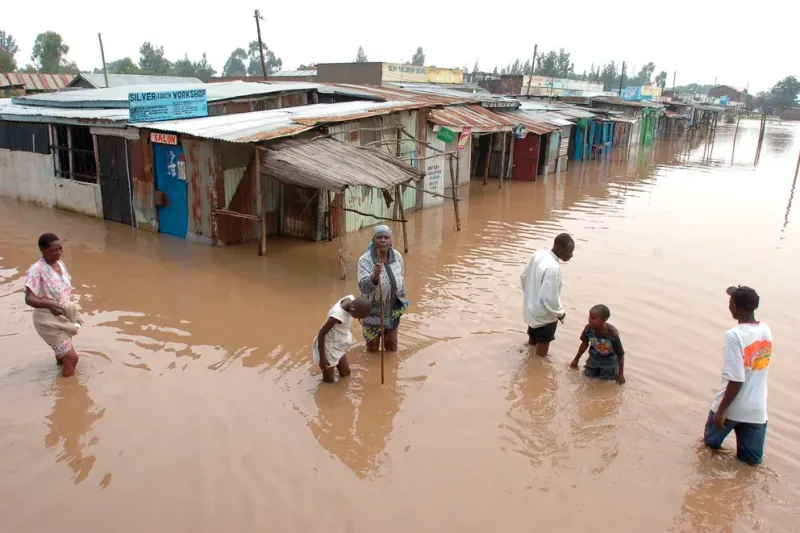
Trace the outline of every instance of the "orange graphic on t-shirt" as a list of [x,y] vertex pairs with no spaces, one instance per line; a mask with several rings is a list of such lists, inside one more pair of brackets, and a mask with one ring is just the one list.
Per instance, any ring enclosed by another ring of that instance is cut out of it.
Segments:
[[771,355],[771,351],[772,345],[770,340],[761,340],[751,344],[744,349],[744,363],[745,367],[754,370],[762,370],[769,366]]

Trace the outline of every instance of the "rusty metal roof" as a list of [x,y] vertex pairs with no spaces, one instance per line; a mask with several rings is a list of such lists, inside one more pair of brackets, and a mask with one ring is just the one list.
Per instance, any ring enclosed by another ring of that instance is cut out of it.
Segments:
[[654,102],[644,100],[638,101],[633,101],[625,100],[616,96],[601,96],[592,98],[592,100],[597,102],[615,105],[644,108],[656,108],[663,107],[662,105]]
[[492,94],[479,87],[471,88],[461,85],[467,90],[460,90],[455,88],[456,84],[450,86],[446,85],[419,83],[408,83],[393,82],[386,84],[393,87],[424,94],[433,94],[441,96],[448,96],[456,98],[468,98],[480,101],[484,107],[502,107],[519,108],[519,101],[515,99]]
[[526,130],[538,135],[548,134],[555,131],[559,131],[561,127],[544,122],[535,118],[527,112],[522,110],[517,111],[510,111],[504,112],[498,111],[494,111],[494,113],[515,124],[515,125],[520,124],[526,128]]
[[256,142],[294,135],[311,129],[322,124],[344,122],[406,110],[423,108],[424,104],[409,102],[383,102],[355,101],[335,104],[319,104],[246,113],[169,121],[131,124],[140,128],[238,143]]
[[446,95],[434,93],[427,93],[412,91],[397,87],[391,86],[357,85],[353,84],[327,84],[334,94],[338,94],[382,101],[404,101],[425,103],[431,106],[452,105],[471,103],[477,103],[481,100],[467,93],[455,95]]
[[27,91],[53,91],[67,87],[71,81],[75,78],[75,75],[69,74],[26,73],[18,72],[14,72],[6,73],[0,72],[0,88],[11,87],[22,87]]
[[0,119],[15,122],[27,122],[81,124],[100,124],[109,125],[116,124],[123,127],[129,118],[127,109],[85,109],[53,108],[37,106],[26,106],[15,103],[10,99],[0,99]]
[[457,128],[469,127],[474,132],[497,132],[512,131],[515,124],[499,114],[488,110],[478,105],[470,105],[466,106],[457,106],[431,110],[429,117],[429,122],[433,124]]
[[330,138],[318,138],[311,140],[293,139],[279,142],[267,148],[262,148],[261,168],[270,176],[280,181],[292,183],[305,187],[325,189],[338,192],[349,186],[367,186],[390,190],[392,186],[423,178],[424,172],[403,162],[394,156],[374,148],[352,146]]

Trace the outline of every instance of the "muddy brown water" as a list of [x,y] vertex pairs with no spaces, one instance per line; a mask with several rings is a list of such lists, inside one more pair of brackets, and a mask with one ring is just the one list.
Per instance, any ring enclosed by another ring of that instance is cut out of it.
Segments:
[[[792,531],[800,526],[800,413],[797,304],[800,299],[800,221],[792,204],[800,126],[770,124],[759,164],[753,165],[758,123],[744,121],[732,160],[731,127],[721,127],[712,150],[701,141],[666,140],[604,163],[570,164],[569,170],[534,183],[472,184],[462,207],[463,230],[456,234],[450,205],[412,214],[406,263],[412,308],[401,329],[399,354],[387,358],[385,386],[380,385],[379,359],[366,355],[362,343],[351,351],[352,377],[324,386],[311,363],[311,342],[331,303],[356,289],[354,280],[339,281],[334,244],[271,239],[266,258],[257,258],[254,245],[216,249],[61,212],[0,199],[0,515],[8,532],[429,531]],[[765,465],[756,469],[739,465],[730,453],[713,456],[700,446],[700,434],[718,381],[723,333],[731,324],[724,288],[732,284],[752,284],[762,295],[760,318],[771,325],[775,338]],[[76,379],[59,378],[50,352],[34,331],[22,295],[24,269],[38,258],[35,239],[43,231],[56,231],[65,242],[65,257],[89,324],[75,340],[81,359]],[[526,348],[518,274],[534,248],[547,246],[560,231],[570,231],[578,241],[574,260],[564,266],[566,319],[548,360],[539,360]],[[568,368],[590,305],[607,303],[627,349],[626,386],[592,382]],[[350,273],[369,238],[366,230],[348,236]]]

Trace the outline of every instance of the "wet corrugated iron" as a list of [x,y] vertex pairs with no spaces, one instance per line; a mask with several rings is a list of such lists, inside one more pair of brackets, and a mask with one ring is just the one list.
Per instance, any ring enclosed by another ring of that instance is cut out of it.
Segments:
[[9,99],[1,99],[0,104],[0,119],[14,121],[56,122],[60,119],[91,122],[116,123],[123,125],[129,120],[128,109],[82,109],[54,108],[34,106],[26,106],[14,103]]
[[[169,76],[157,76],[134,74],[108,74],[108,87],[115,87],[144,85],[186,84],[191,83],[198,84],[203,83],[200,79],[193,77]],[[106,88],[105,75],[101,73],[82,73],[72,81],[70,85],[77,83],[79,79],[83,79],[95,88]]]
[[0,72],[0,88],[11,87],[21,87],[28,91],[45,91],[49,90],[54,91],[68,86],[75,76],[71,74],[24,73],[20,72],[16,72],[4,73]]
[[519,101],[513,98],[509,98],[492,94],[480,88],[472,90],[468,89],[464,91],[442,85],[434,84],[408,83],[402,83],[394,82],[386,84],[392,87],[396,87],[414,92],[459,98],[467,98],[477,100],[487,107],[510,107],[515,109],[519,107]]
[[405,101],[425,103],[435,106],[442,105],[453,105],[469,103],[476,103],[481,100],[467,93],[456,96],[431,93],[418,92],[407,90],[397,87],[347,84],[329,84],[335,94],[339,94],[374,99],[382,101],[395,101],[400,100]]
[[591,98],[593,101],[615,105],[645,108],[656,108],[663,107],[662,105],[654,102],[644,101],[633,101],[625,100],[616,96],[603,96]]
[[182,120],[132,124],[137,127],[151,130],[185,134],[201,138],[206,138],[238,143],[256,142],[293,135],[309,130],[321,124],[343,122],[405,110],[422,108],[424,104],[409,102],[378,102],[356,101],[336,104],[317,104],[291,108],[275,109],[257,112]]
[[458,106],[432,110],[429,116],[429,122],[439,125],[459,128],[469,127],[474,132],[497,132],[512,131],[515,124],[499,114],[488,110],[478,105],[470,105],[468,106]]
[[150,85],[142,85],[96,89],[75,90],[53,93],[33,95],[15,98],[15,102],[26,105],[38,105],[48,107],[83,107],[90,108],[107,107],[128,108],[128,93],[143,92],[200,89],[206,89],[208,102],[212,102],[291,91],[308,91],[326,87],[321,84],[302,82],[263,83],[228,82],[230,83],[196,84],[165,84],[156,86]]
[[535,134],[540,135],[547,134],[555,131],[559,131],[560,127],[537,120],[524,111],[519,110],[505,112],[495,111],[494,113],[501,116],[507,120],[515,124],[521,124],[529,131]]

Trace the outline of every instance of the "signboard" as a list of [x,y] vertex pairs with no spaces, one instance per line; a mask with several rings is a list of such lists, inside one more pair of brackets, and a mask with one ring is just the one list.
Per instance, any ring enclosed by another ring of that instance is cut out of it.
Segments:
[[562,157],[567,156],[568,152],[569,144],[569,138],[567,137],[562,136],[561,141],[560,139],[559,153],[559,157]]
[[630,101],[638,101],[642,100],[641,86],[636,86],[634,87],[626,87],[621,91],[620,96],[623,100]]
[[153,91],[129,93],[129,111],[131,123],[159,121],[200,117],[208,116],[208,109],[206,89],[185,89],[187,90]]
[[455,138],[455,132],[452,131],[442,126],[439,131],[436,138],[446,143],[454,142]]
[[172,145],[177,145],[177,135],[152,132],[150,135],[151,142],[156,143]]
[[420,66],[407,64],[382,63],[382,82],[389,82],[435,83],[463,83],[463,72],[459,69],[450,69]]
[[471,132],[471,128],[465,127],[462,131],[457,145],[457,149],[460,150],[464,148],[468,143],[470,139]]

